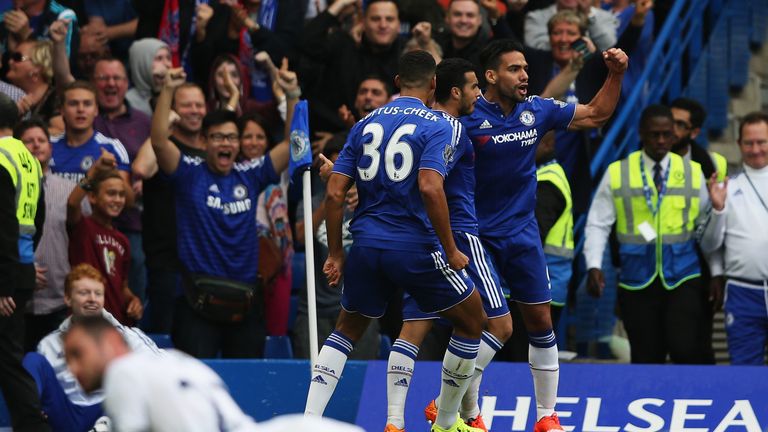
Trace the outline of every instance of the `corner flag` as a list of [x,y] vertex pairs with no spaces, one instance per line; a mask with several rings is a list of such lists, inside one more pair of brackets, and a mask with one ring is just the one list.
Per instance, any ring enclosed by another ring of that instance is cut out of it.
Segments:
[[306,100],[302,100],[296,104],[291,126],[290,139],[290,157],[288,170],[289,176],[292,180],[295,171],[307,169],[311,165],[312,161],[311,143],[309,137],[308,112],[308,104]]

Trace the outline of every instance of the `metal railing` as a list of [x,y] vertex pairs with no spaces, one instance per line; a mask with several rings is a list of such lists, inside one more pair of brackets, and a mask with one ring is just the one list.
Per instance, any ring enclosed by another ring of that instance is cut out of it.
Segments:
[[[593,179],[599,179],[611,162],[622,158],[635,149],[639,141],[638,129],[641,112],[645,106],[664,100],[669,101],[682,95],[700,100],[713,112],[704,128],[723,129],[727,113],[728,87],[738,86],[746,75],[749,56],[749,43],[739,44],[748,39],[752,44],[759,40],[755,35],[755,29],[765,31],[764,21],[768,13],[768,0],[677,0],[669,12],[663,26],[656,39],[643,71],[607,132],[599,149],[591,161],[590,172]],[[587,215],[580,215],[574,226],[577,241],[576,252],[578,257],[583,247],[584,239],[583,233]],[[706,139],[706,130],[701,135]]]

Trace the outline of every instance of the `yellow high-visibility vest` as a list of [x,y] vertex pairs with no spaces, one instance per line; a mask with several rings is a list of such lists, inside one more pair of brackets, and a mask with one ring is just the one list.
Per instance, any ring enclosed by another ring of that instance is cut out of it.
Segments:
[[566,205],[562,213],[557,220],[548,233],[544,243],[544,252],[551,255],[569,258],[573,258],[574,254],[573,226],[572,197],[570,186],[564,171],[561,165],[553,161],[553,163],[543,165],[537,169],[537,182],[548,181],[555,185],[565,198]]
[[9,173],[16,191],[16,215],[19,225],[19,259],[22,264],[30,264],[34,262],[34,255],[33,238],[36,232],[35,221],[41,190],[42,169],[39,162],[26,148],[22,142],[12,137],[0,138],[0,165]]
[[[613,163],[608,167],[616,212],[616,230],[621,260],[620,286],[627,289],[641,289],[647,287],[658,275],[666,289],[672,289],[690,279],[700,276],[700,268],[695,249],[695,221],[699,213],[699,191],[701,184],[701,166],[695,162],[687,162],[679,155],[671,152],[665,191],[659,207],[659,193],[648,170],[641,171],[642,152],[638,150],[625,159]],[[656,231],[656,239],[649,243],[638,228],[646,222]],[[652,208],[657,210],[654,215]]]

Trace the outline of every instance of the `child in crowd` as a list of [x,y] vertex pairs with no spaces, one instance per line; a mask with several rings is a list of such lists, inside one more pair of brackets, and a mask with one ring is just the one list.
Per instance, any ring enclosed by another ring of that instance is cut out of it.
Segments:
[[[106,281],[105,308],[122,324],[131,325],[142,316],[143,309],[140,299],[134,295],[128,286],[128,275],[130,259],[130,247],[127,238],[112,226],[112,222],[122,211],[125,205],[125,185],[118,171],[114,169],[116,163],[113,154],[102,150],[102,155],[89,171],[86,176],[70,194],[67,205],[67,226],[70,237],[69,250],[69,259],[73,267],[81,263],[88,263],[100,270]],[[81,201],[87,196],[93,211],[92,216],[83,216],[81,212]]]

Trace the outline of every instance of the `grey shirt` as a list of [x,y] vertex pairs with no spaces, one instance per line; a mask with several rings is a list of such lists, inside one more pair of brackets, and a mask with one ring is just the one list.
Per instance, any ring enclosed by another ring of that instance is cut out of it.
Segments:
[[[63,298],[64,294],[64,280],[70,269],[70,265],[68,257],[68,244],[69,240],[66,228],[66,214],[67,200],[76,183],[57,175],[51,174],[49,169],[44,175],[43,182],[46,216],[42,236],[35,254],[35,266],[46,268],[47,288],[35,290],[32,299],[28,304],[28,311],[35,315],[49,314],[65,307]],[[84,214],[90,214],[90,206],[85,199],[83,203]]]

